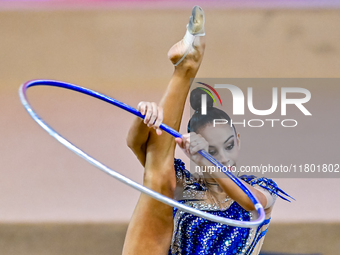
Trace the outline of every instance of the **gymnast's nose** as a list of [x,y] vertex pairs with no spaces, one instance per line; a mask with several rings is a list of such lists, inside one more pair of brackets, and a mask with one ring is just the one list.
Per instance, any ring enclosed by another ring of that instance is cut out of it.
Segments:
[[224,154],[226,153],[222,153],[220,159],[221,160],[219,160],[222,165],[227,166],[230,161],[230,159]]

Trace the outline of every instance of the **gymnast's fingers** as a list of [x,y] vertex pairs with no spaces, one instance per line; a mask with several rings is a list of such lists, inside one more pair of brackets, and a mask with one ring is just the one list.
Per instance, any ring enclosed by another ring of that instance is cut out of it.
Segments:
[[152,127],[154,124],[158,115],[158,113],[157,104],[153,102],[151,103],[152,113],[150,117],[149,124],[148,122],[148,127]]
[[156,120],[154,124],[154,126],[156,129],[156,131],[157,135],[161,135],[162,134],[162,130],[159,127],[161,124],[163,120],[163,109],[162,107],[158,107],[158,114]]
[[189,141],[191,146],[195,146],[198,142],[199,138],[197,134],[193,132],[192,131],[189,135]]
[[179,137],[178,137],[176,138],[175,139],[175,140],[179,147],[183,149],[183,139]]
[[184,140],[184,146],[187,153],[190,154],[190,136],[191,135],[187,134],[183,136]]
[[137,107],[137,110],[143,115],[145,115],[146,106],[146,102],[143,101],[139,102],[139,103]]
[[162,130],[159,128],[156,129],[156,134],[159,135],[163,134],[162,133]]
[[186,150],[186,134],[181,136],[183,137],[181,138],[175,138],[176,143],[180,146],[181,149]]
[[183,136],[182,134],[183,145],[187,145],[186,144],[190,145],[190,134],[184,134]]
[[154,126],[155,128],[159,128],[159,127],[161,124],[163,120],[163,109],[162,107],[158,107],[157,112],[156,121],[155,119]]
[[194,134],[196,135],[192,135],[192,140],[190,148],[190,153],[193,154],[194,154],[201,150],[205,150],[207,151],[209,146],[208,142],[199,134]]
[[194,146],[191,146],[190,148],[190,152],[191,154],[195,154],[199,151],[202,150],[206,150],[207,152],[207,144],[204,142],[200,142]]
[[152,107],[150,102],[146,102],[146,112],[144,120],[144,123],[147,124],[151,121],[150,120],[152,113]]

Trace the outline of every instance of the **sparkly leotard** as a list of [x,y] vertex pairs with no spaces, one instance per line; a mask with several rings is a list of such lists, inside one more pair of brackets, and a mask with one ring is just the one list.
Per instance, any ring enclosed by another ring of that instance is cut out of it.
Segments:
[[[174,218],[174,230],[169,255],[226,255],[235,254],[258,255],[270,221],[270,214],[271,208],[277,196],[283,197],[277,193],[284,191],[279,189],[274,181],[264,178],[257,178],[254,176],[243,176],[242,179],[265,194],[268,199],[272,198],[272,203],[266,206],[266,220],[258,227],[253,229],[249,228],[242,228],[225,225],[218,223],[212,222],[174,208],[173,214]],[[187,205],[212,214],[237,220],[249,221],[256,216],[256,211],[250,212],[245,210],[236,202],[230,199],[217,183],[209,184],[202,178],[195,176],[185,169],[184,163],[180,159],[175,159],[175,165],[177,184],[182,192],[182,196],[178,201]]]

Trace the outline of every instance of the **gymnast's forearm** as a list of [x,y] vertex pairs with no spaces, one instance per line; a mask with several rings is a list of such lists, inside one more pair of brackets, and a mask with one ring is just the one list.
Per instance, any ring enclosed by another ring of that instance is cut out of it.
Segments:
[[[250,199],[240,187],[233,181],[229,178],[222,172],[215,172],[211,173],[211,178],[214,178],[226,194],[244,208],[245,210],[250,211],[255,210],[255,209],[254,205]],[[265,207],[267,202],[266,197],[259,191],[250,185],[242,181],[242,182],[255,196],[259,201],[263,207]]]

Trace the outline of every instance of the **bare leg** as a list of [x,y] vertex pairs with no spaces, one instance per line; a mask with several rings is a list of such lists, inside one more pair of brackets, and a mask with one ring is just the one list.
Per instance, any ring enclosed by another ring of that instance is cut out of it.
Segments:
[[[141,194],[130,222],[124,245],[123,254],[153,254],[158,255],[163,254],[167,254],[170,246],[173,228],[173,217],[172,219],[173,208],[153,199],[146,195]],[[164,132],[161,136],[157,136],[154,130],[150,130],[147,136],[145,150],[145,162],[144,185],[166,196],[173,198],[176,181],[174,167],[174,157],[175,143],[174,138]],[[190,78],[194,78],[198,70],[203,57],[204,47],[204,43],[200,40],[196,45],[186,56],[181,63],[177,65],[166,91],[161,100],[159,105],[163,107],[164,111],[164,123],[177,130],[179,129],[185,102],[190,86]],[[175,64],[183,55],[183,41],[182,40],[170,49],[168,55],[171,61]]]

